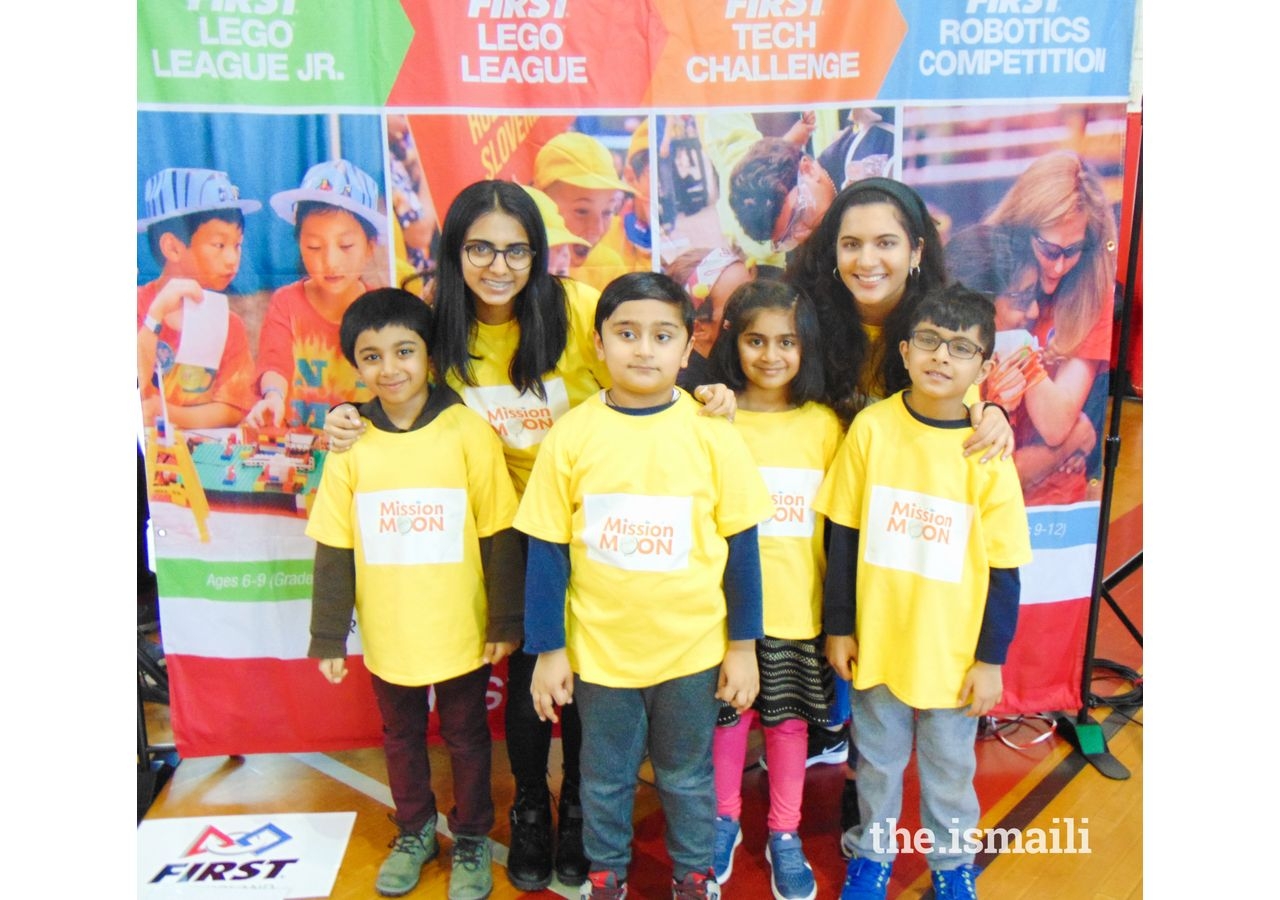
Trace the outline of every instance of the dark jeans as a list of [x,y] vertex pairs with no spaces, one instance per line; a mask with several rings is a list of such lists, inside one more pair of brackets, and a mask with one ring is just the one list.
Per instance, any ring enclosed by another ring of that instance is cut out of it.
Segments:
[[[533,670],[537,657],[519,649],[508,658],[508,685],[505,721],[507,748],[511,769],[518,787],[535,787],[546,784],[548,758],[552,736],[552,723],[540,721],[533,706],[530,689]],[[560,710],[564,776],[565,782],[580,783],[580,753],[582,734],[581,722],[576,704],[571,704]]]
[[652,765],[666,823],[665,842],[678,881],[692,871],[705,873],[711,866],[714,840],[715,793],[711,744],[719,705],[714,696],[720,668],[714,668],[638,689],[604,687],[575,678],[575,705],[581,705],[587,740],[583,744],[583,777],[581,796],[584,810],[584,846],[593,871],[608,870],[624,880],[631,860],[632,820],[638,769],[647,751]]
[[[485,665],[475,671],[434,685],[440,733],[448,750],[453,779],[455,807],[448,813],[449,827],[455,835],[485,837],[495,824],[490,782],[491,772],[491,742],[485,701],[491,666]],[[430,686],[399,686],[370,675],[383,722],[385,754],[390,788],[395,805],[397,823],[406,830],[418,831],[437,812],[426,741]]]

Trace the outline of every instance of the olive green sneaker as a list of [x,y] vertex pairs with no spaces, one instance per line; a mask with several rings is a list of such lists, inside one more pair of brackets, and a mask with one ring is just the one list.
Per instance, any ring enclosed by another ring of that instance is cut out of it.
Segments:
[[423,865],[435,857],[438,852],[436,833],[437,816],[433,817],[417,832],[402,828],[396,838],[389,844],[391,852],[380,868],[374,888],[380,896],[399,897],[409,893],[418,883]]
[[490,895],[493,886],[491,866],[491,851],[488,838],[458,835],[455,839],[451,872],[448,891],[448,900],[482,900]]

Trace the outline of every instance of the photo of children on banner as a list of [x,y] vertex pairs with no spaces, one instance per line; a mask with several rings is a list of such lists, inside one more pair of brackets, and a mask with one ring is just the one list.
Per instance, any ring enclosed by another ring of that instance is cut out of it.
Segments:
[[898,155],[895,108],[891,107],[857,107],[850,110],[847,117],[848,125],[840,131],[827,147],[818,154],[818,160],[834,183],[841,188],[864,178],[875,177],[893,177]]
[[605,145],[590,135],[578,132],[563,132],[556,135],[540,148],[534,161],[533,185],[552,199],[562,214],[568,229],[586,242],[586,246],[571,246],[570,277],[600,290],[616,277],[631,270],[618,249],[603,240],[619,211],[623,197],[635,189],[619,178],[613,156]]
[[622,174],[631,194],[625,196],[619,214],[614,217],[607,231],[601,240],[601,244],[617,253],[628,271],[649,271],[652,267],[652,237],[650,229],[649,120],[645,117],[633,132],[628,147]]
[[386,118],[387,137],[389,153],[387,160],[389,180],[391,186],[390,205],[397,284],[421,295],[427,290],[434,267],[431,257],[433,243],[438,237],[439,225],[435,206],[423,172],[422,164],[407,116],[400,114],[389,114]]
[[[1039,278],[1024,291],[1034,291],[1037,316],[1024,321],[1024,327],[1038,342],[1047,376],[1025,392],[1017,437],[1020,449],[1040,445],[1051,451],[1042,455],[1041,464],[1020,466],[1029,505],[1072,503],[1088,498],[1090,474],[1083,463],[1101,432],[1110,355],[1116,266],[1117,222],[1098,175],[1075,152],[1061,151],[1039,157],[1020,175],[984,222],[1009,229],[1018,243],[1031,251]],[[1081,420],[1083,414],[1092,431],[1092,441]]]
[[226,173],[208,168],[165,168],[148,178],[144,188],[145,217],[137,221],[138,232],[147,234],[152,255],[161,267],[160,277],[137,288],[138,374],[145,423],[150,426],[162,413],[170,424],[183,428],[213,428],[237,425],[254,402],[253,363],[244,321],[229,308],[225,292],[239,271],[245,214],[260,210],[260,201],[242,198]]
[[692,352],[689,363],[678,378],[678,384],[688,389],[707,382],[710,377],[708,362],[712,348],[720,332],[726,303],[733,291],[754,278],[754,271],[737,252],[725,247],[692,249],[682,253],[666,267],[666,274],[683,287],[692,299],[695,311]]
[[298,188],[278,192],[271,197],[272,210],[293,227],[306,276],[273,292],[262,327],[258,352],[258,401],[246,418],[246,424],[259,428],[267,426],[322,430],[328,409],[341,401],[364,402],[370,395],[355,369],[340,352],[339,329],[343,313],[358,298],[381,280],[371,268],[377,243],[386,236],[386,217],[379,207],[379,191],[372,177],[345,159],[320,162],[307,171]]
[[1049,376],[1042,362],[1044,351],[1032,330],[1039,316],[1037,263],[1027,242],[1008,229],[980,224],[961,230],[947,247],[951,274],[959,282],[994,299],[996,331],[993,370],[982,386],[984,399],[996,402],[1009,412],[1016,434],[1025,436],[1014,451],[1014,460],[1025,492],[1037,488],[1050,474],[1062,484],[1075,483],[1076,487],[1071,493],[1075,500],[1083,499],[1085,460],[1097,443],[1098,435],[1085,412],[1081,412],[1066,439],[1054,448],[1035,438],[1034,426],[1027,424],[1028,417],[1023,406],[1024,397],[1038,388]]
[[574,247],[590,248],[589,242],[568,230],[563,216],[553,200],[539,189],[522,184],[523,188],[535,202],[547,233],[548,249],[547,269],[551,275],[562,278],[568,278],[572,262],[572,251]]

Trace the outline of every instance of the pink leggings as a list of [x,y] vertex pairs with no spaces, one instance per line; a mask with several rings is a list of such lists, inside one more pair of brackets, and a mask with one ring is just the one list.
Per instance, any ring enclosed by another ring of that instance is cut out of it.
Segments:
[[[800,823],[807,748],[807,725],[804,719],[792,718],[776,726],[763,728],[770,795],[770,805],[767,822],[769,831],[797,831]],[[737,820],[741,817],[742,801],[741,788],[749,731],[758,714],[753,708],[740,714],[738,723],[731,727],[716,727],[713,741],[713,754],[717,807],[717,814]]]

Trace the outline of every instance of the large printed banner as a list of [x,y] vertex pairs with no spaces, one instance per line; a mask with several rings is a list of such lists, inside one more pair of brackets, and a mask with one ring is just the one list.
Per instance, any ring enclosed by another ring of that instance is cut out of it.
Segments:
[[[1018,439],[1017,465],[1029,506],[1034,563],[1023,571],[1023,612],[1005,679],[1004,713],[1076,708],[1096,536],[1133,15],[1132,3],[1098,0],[638,0],[366,0],[147,0],[138,5],[138,356],[164,643],[170,671],[175,739],[183,756],[339,749],[380,743],[380,725],[355,625],[348,646],[352,675],[330,686],[307,658],[313,546],[303,529],[328,450],[322,424],[333,403],[370,396],[337,347],[337,323],[352,300],[370,287],[399,284],[432,300],[440,224],[458,191],[478,179],[512,179],[531,190],[548,229],[551,270],[599,288],[625,270],[662,269],[688,288],[698,309],[689,382],[700,383],[726,298],[743,281],[784,271],[788,257],[773,246],[774,219],[756,223],[743,211],[772,184],[805,196],[807,214],[819,219],[840,187],[865,176],[889,175],[917,188],[939,226],[951,276],[997,297],[997,365],[985,392],[1009,411]],[[491,723],[499,733],[506,686],[501,669],[491,678]],[[194,281],[202,300],[182,299]]]

